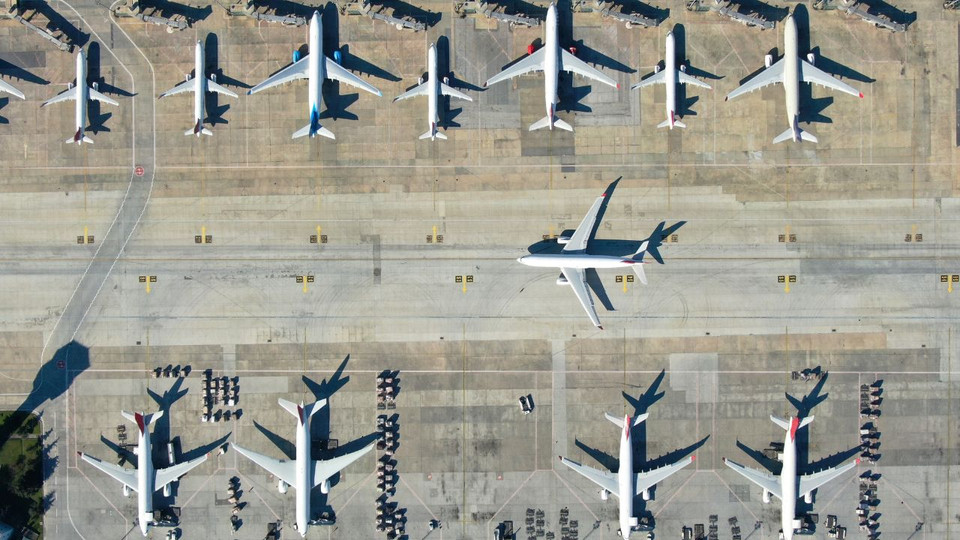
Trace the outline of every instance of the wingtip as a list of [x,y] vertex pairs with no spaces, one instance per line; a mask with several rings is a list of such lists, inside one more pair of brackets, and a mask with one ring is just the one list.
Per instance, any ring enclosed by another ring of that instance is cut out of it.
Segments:
[[861,458],[857,457],[859,458],[856,458],[855,463],[857,465],[859,465],[861,462]]
[[601,325],[597,325],[597,326],[599,330],[603,330],[603,327]]
[[694,455],[692,456],[691,457],[691,462],[692,462],[696,460],[696,456]]
[[76,451],[77,455],[77,456],[82,458],[83,454],[82,452],[78,451],[77,452]]
[[861,98],[861,100],[864,96],[864,95],[861,91],[859,94],[859,98]]
[[620,90],[618,89],[620,89],[620,85],[618,82],[616,85],[616,89]]

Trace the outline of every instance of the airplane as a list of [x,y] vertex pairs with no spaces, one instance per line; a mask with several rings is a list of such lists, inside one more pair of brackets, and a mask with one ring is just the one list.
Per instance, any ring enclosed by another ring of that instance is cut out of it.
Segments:
[[199,39],[196,43],[195,56],[195,68],[193,78],[188,74],[185,81],[177,85],[173,88],[161,94],[158,99],[190,91],[194,91],[194,112],[195,122],[193,127],[183,133],[187,136],[192,135],[212,135],[212,131],[203,126],[204,114],[204,105],[205,95],[207,91],[215,92],[235,98],[239,96],[216,82],[216,74],[206,78],[204,49]]
[[122,411],[122,416],[138,426],[138,444],[136,454],[138,458],[138,465],[136,469],[130,470],[78,451],[80,458],[123,484],[123,494],[128,497],[131,491],[136,491],[138,495],[138,505],[139,527],[145,538],[153,521],[153,492],[162,489],[165,497],[171,496],[171,484],[206,460],[208,456],[206,455],[161,469],[154,469],[150,437],[148,427],[164,415],[162,410],[152,414],[133,413]]
[[372,449],[376,443],[371,444],[357,451],[330,459],[311,461],[310,417],[326,405],[327,400],[323,399],[307,405],[298,405],[280,398],[278,404],[298,419],[296,434],[296,461],[280,460],[257,453],[233,444],[236,451],[266,470],[278,479],[278,491],[284,495],[291,485],[297,490],[296,499],[296,529],[303,538],[306,534],[310,521],[311,489],[319,484],[322,494],[329,493],[330,479]]
[[322,24],[319,12],[315,11],[310,21],[308,36],[308,56],[301,58],[296,50],[293,55],[293,63],[268,78],[248,91],[248,96],[269,88],[292,81],[307,78],[309,87],[309,124],[293,133],[292,138],[323,136],[335,140],[334,134],[320,124],[319,117],[322,104],[322,82],[327,79],[335,80],[362,89],[378,96],[382,95],[378,89],[364,81],[323,54]]
[[559,456],[561,462],[601,487],[601,499],[606,501],[612,492],[619,500],[619,527],[618,534],[623,538],[629,538],[630,533],[638,528],[639,522],[633,511],[633,502],[635,495],[640,494],[645,501],[650,500],[650,488],[687,466],[695,460],[695,456],[690,456],[675,463],[635,474],[633,463],[633,447],[630,437],[630,429],[647,419],[647,414],[638,415],[633,421],[628,414],[622,420],[605,412],[605,418],[621,428],[619,456],[619,469],[616,473],[598,470]]
[[774,64],[772,55],[765,56],[765,70],[727,95],[725,101],[776,83],[783,83],[785,91],[787,116],[789,128],[772,140],[776,144],[789,140],[796,142],[805,141],[817,143],[819,139],[811,133],[800,129],[798,124],[799,104],[799,82],[805,82],[815,84],[863,98],[863,93],[814,66],[815,57],[812,52],[808,54],[806,60],[799,58],[798,51],[797,26],[792,14],[785,19],[784,40],[784,56]]
[[41,107],[64,101],[75,100],[75,119],[76,133],[64,142],[69,143],[91,143],[95,142],[84,134],[87,117],[87,100],[92,99],[115,106],[119,106],[119,104],[98,91],[98,82],[88,87],[86,77],[86,56],[81,48],[76,58],[76,83],[68,85],[68,89],[43,103]]
[[765,504],[770,503],[771,493],[782,501],[781,522],[783,540],[792,540],[796,530],[802,527],[802,521],[796,518],[796,500],[802,496],[807,504],[812,504],[812,492],[861,463],[859,458],[847,464],[818,472],[797,476],[797,461],[796,436],[797,430],[813,422],[814,416],[804,418],[792,417],[785,419],[772,415],[770,419],[786,431],[782,461],[782,468],[779,477],[766,472],[746,467],[725,458],[722,459],[726,465],[763,489],[762,499]]
[[431,45],[428,50],[428,81],[420,83],[414,88],[396,97],[393,102],[417,96],[426,95],[428,99],[428,121],[431,129],[419,136],[420,140],[428,138],[432,140],[441,139],[447,139],[446,135],[438,131],[437,126],[439,119],[437,104],[438,100],[438,93],[448,96],[473,102],[471,97],[450,87],[446,80],[440,81],[437,76],[437,58],[435,46]]
[[659,264],[665,264],[658,250],[663,240],[687,222],[681,221],[664,230],[665,222],[661,222],[648,239],[642,242],[637,252],[627,256],[594,255],[587,252],[590,240],[594,237],[597,225],[596,218],[609,193],[604,192],[594,203],[571,237],[563,235],[557,238],[557,243],[565,246],[561,252],[556,254],[534,253],[517,258],[517,261],[527,266],[560,268],[561,273],[557,280],[557,285],[569,285],[594,325],[602,330],[586,280],[586,269],[631,267],[642,284],[648,284],[643,268],[643,255],[648,252]]
[[613,79],[579,59],[572,53],[559,47],[556,4],[552,1],[547,12],[545,45],[486,81],[484,87],[531,72],[542,71],[545,75],[545,103],[547,115],[530,126],[529,130],[533,131],[547,127],[551,130],[555,127],[568,131],[573,131],[572,127],[555,115],[555,108],[558,101],[558,75],[561,70],[587,77],[619,89],[619,84]]
[[676,118],[676,84],[690,84],[711,90],[711,86],[686,73],[686,64],[681,64],[678,70],[676,66],[675,38],[672,32],[668,32],[666,37],[665,68],[661,71],[658,65],[655,74],[631,86],[631,90],[646,87],[657,83],[666,85],[666,120],[658,124],[658,128],[670,127],[671,131],[674,127],[685,128],[685,124]]

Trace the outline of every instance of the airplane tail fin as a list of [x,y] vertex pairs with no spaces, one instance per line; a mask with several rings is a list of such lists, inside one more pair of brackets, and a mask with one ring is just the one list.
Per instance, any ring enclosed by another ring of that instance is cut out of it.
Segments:
[[335,139],[335,135],[325,127],[319,125],[309,124],[293,133],[292,138],[295,139],[303,137],[308,135],[312,138],[318,135],[331,139]]
[[549,127],[554,127],[572,132],[573,130],[570,125],[556,116],[548,115],[530,126],[529,131],[533,131]]
[[305,405],[302,404],[298,405],[289,401],[279,398],[278,401],[279,405],[296,417],[302,423],[326,405],[327,400],[323,399],[316,402]]

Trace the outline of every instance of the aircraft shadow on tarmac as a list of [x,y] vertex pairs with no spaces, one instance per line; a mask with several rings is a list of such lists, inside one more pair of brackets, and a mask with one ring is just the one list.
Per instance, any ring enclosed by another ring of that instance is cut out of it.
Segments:
[[172,18],[179,15],[184,17],[190,26],[196,23],[204,20],[212,14],[212,6],[197,7],[166,0],[139,0],[140,11],[154,10],[152,15],[168,18]]
[[435,26],[440,21],[442,17],[441,13],[429,11],[400,0],[370,0],[371,9],[376,10],[380,6],[393,8],[392,16],[397,18],[404,19],[408,18],[423,24],[428,28]]
[[[721,80],[723,77],[692,66],[686,55],[686,30],[683,24],[676,24],[672,30],[675,41],[675,52],[678,69],[681,64],[686,66],[685,71],[688,75],[702,79],[713,81]],[[691,107],[700,100],[700,96],[687,96],[688,84],[677,84],[676,89],[676,102],[677,112],[680,117],[693,116],[698,115]],[[665,69],[665,59],[658,64],[661,69]],[[710,92],[716,90],[697,89],[698,92]]]
[[[91,42],[88,47],[86,55],[87,61],[87,83],[92,87],[96,83],[100,92],[107,94],[112,94],[124,97],[134,97],[134,94],[107,83],[102,75],[102,58],[101,45],[97,42]],[[110,132],[109,128],[105,125],[107,120],[113,116],[112,112],[103,113],[101,103],[95,100],[88,100],[87,107],[87,112],[89,125],[88,129],[95,134],[102,132]],[[126,105],[120,102],[120,108]],[[77,80],[76,84],[84,83]]]
[[[252,86],[225,74],[219,64],[219,39],[217,34],[211,32],[205,37],[204,44],[205,66],[207,70],[207,74],[193,74],[194,77],[207,76],[215,76],[217,82],[223,85],[248,89]],[[220,105],[220,94],[216,92],[207,92],[204,98],[204,108],[207,115],[206,122],[213,125],[230,123],[222,117],[231,107],[230,98],[224,99],[225,103]]]

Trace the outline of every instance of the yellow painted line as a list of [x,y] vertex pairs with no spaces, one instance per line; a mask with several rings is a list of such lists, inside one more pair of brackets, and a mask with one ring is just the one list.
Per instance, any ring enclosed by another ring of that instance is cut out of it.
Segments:
[[88,235],[88,227],[84,225],[83,242],[85,244],[87,243]]
[[151,290],[149,279],[149,276],[146,283],[146,294],[150,294]]
[[319,245],[321,242],[321,230],[322,230],[321,226],[318,225],[316,228],[317,238],[317,244]]
[[432,228],[433,232],[433,237],[432,235],[433,241],[433,243],[437,243],[437,227],[435,224]]
[[307,294],[308,290],[307,276],[303,276],[303,287],[302,292]]
[[206,243],[206,228],[207,227],[203,226],[201,228],[201,243]]
[[790,239],[790,226],[786,224],[785,229],[785,243],[789,243]]
[[784,292],[788,294],[789,294],[790,290],[789,283],[789,276],[785,276],[785,285]]
[[554,238],[555,236],[555,229],[554,225],[551,224],[549,227],[549,234],[548,238]]
[[465,293],[467,292],[467,286],[465,278],[463,281],[462,288],[462,292]]
[[624,276],[623,283],[623,292],[626,293],[628,292],[626,277],[627,276]]
[[952,293],[953,292],[952,281],[951,276],[948,276],[948,293]]

